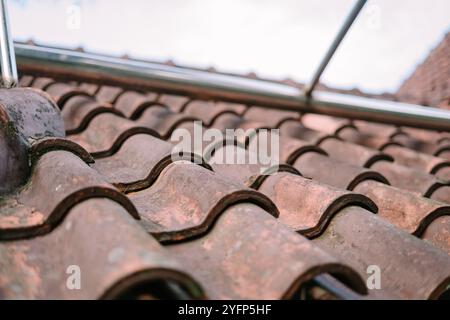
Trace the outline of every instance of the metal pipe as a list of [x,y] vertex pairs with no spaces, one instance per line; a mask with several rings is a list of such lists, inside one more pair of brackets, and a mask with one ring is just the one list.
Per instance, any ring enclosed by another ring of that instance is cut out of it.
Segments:
[[319,113],[354,119],[359,119],[405,126],[419,127],[444,131],[450,131],[450,112],[445,110],[409,104],[366,98],[343,94],[316,91],[311,99],[306,97],[300,89],[282,84],[214,73],[133,60],[115,58],[67,50],[21,44],[16,44],[16,55],[19,69],[22,73],[38,76],[46,76],[61,80],[72,80],[117,86],[133,90],[141,89],[169,93],[175,93],[189,95],[197,98],[223,100],[267,107],[294,111]]
[[329,274],[322,274],[315,277],[312,281],[314,284],[324,289],[333,295],[338,299],[343,300],[362,300],[364,296],[362,296],[351,289],[331,275]]
[[17,70],[15,57],[14,48],[10,31],[8,13],[6,4],[4,0],[0,0],[0,57],[1,61],[0,66],[1,77],[0,82],[0,87],[5,88],[9,88],[17,86],[18,80]]
[[322,60],[309,84],[306,85],[304,89],[304,94],[309,97],[310,97],[313,91],[319,82],[321,76],[340,44],[358,15],[365,4],[368,0],[358,0],[348,15],[328,50]]

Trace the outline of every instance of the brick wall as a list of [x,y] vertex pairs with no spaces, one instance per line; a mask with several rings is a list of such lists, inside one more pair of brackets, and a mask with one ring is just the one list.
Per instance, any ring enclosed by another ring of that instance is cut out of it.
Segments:
[[414,72],[402,85],[396,94],[398,100],[418,104],[433,106],[450,109],[450,31],[438,46],[432,50],[424,62],[416,68]]

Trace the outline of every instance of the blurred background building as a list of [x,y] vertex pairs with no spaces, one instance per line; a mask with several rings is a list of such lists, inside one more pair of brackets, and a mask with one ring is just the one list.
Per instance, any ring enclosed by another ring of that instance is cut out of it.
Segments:
[[450,109],[450,33],[447,33],[441,43],[433,50],[432,50],[424,62],[419,65],[413,73],[401,86],[396,95],[399,100],[413,103],[440,107],[446,109]]

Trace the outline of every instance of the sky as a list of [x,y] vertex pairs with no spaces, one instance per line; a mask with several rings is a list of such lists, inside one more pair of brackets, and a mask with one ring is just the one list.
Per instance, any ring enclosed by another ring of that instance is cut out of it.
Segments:
[[[255,72],[260,76],[275,79],[291,78],[301,82],[309,80],[353,4],[355,0],[130,0],[8,0],[11,29],[14,39],[22,41],[32,39],[38,43],[73,48],[81,46],[88,52],[122,55],[159,61],[170,59],[181,65],[207,68],[213,66],[219,71],[244,73]],[[394,92],[450,30],[450,0],[369,0],[352,27],[321,78],[321,82],[337,88],[358,88],[370,93]]]

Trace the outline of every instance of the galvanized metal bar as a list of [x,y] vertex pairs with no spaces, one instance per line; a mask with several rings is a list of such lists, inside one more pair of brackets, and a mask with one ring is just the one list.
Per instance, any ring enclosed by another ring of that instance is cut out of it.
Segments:
[[359,119],[405,126],[418,127],[446,131],[450,131],[450,112],[445,110],[409,104],[367,98],[344,94],[316,91],[312,98],[308,98],[300,89],[287,85],[271,82],[213,73],[140,61],[108,57],[67,50],[21,44],[15,44],[16,54],[19,70],[25,74],[31,74],[52,77],[62,80],[72,80],[117,86],[132,90],[140,89],[171,93],[185,94],[199,98],[220,100],[259,105],[264,107],[304,112],[320,113],[353,119]]
[[338,299],[343,300],[362,300],[362,296],[355,292],[332,276],[328,274],[322,274],[315,277],[311,282],[324,289],[333,295]]
[[10,32],[9,21],[7,7],[5,0],[0,0],[0,62],[1,60],[0,67],[1,76],[0,81],[0,87],[5,88],[9,88],[17,86],[18,82],[18,78],[17,71],[14,48],[12,38]]
[[304,94],[309,97],[319,82],[321,76],[342,41],[353,23],[364,6],[367,0],[358,0],[346,18],[344,22],[325,55],[321,61],[309,84],[306,85],[304,89]]

